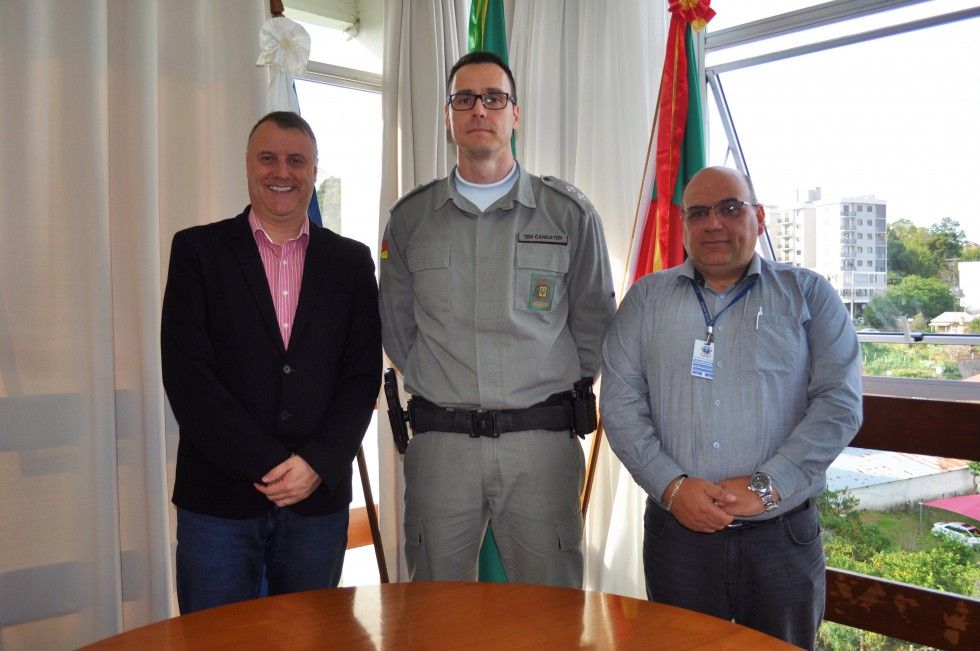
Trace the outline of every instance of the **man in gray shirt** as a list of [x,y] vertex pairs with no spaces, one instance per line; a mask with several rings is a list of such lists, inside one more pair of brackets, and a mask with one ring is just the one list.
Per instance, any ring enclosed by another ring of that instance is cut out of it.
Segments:
[[582,520],[579,498],[585,471],[580,441],[570,433],[569,392],[576,381],[599,373],[601,341],[616,308],[611,273],[599,216],[581,192],[560,179],[530,175],[513,158],[509,141],[521,118],[512,73],[500,59],[488,52],[473,52],[461,58],[450,72],[445,121],[457,146],[458,165],[449,176],[410,191],[392,209],[381,252],[380,297],[385,351],[404,375],[415,434],[405,455],[406,498],[405,515],[406,555],[412,580],[475,580],[480,543],[490,519],[506,575],[510,581],[580,587],[582,582]]
[[765,214],[745,176],[727,168],[707,168],[694,177],[684,191],[683,236],[688,259],[679,267],[644,277],[627,293],[604,342],[602,414],[610,445],[648,496],[644,525],[644,563],[648,596],[652,600],[696,610],[750,626],[803,647],[813,647],[825,600],[825,567],[815,502],[825,486],[825,470],[855,435],[861,420],[860,354],[855,331],[838,296],[826,280],[810,270],[769,262],[754,252],[757,239],[764,229]]

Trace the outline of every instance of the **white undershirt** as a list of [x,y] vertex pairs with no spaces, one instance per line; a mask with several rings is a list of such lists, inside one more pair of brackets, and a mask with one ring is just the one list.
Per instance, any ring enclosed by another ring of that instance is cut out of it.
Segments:
[[515,162],[510,173],[501,180],[490,184],[478,184],[467,181],[461,177],[457,168],[455,172],[456,188],[459,193],[482,211],[506,194],[516,184],[518,167]]

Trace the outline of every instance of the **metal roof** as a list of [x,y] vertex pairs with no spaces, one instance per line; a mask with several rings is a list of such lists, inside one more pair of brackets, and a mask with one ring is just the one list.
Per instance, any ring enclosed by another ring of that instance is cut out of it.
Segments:
[[949,471],[967,468],[967,462],[962,460],[924,455],[849,447],[832,463],[827,472],[827,485],[830,490],[837,491],[847,488],[853,489],[938,474]]

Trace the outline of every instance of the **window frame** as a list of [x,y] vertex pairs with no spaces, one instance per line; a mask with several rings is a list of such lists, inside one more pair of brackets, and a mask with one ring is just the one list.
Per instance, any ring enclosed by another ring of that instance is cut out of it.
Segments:
[[[747,44],[776,36],[782,36],[931,0],[838,0],[711,32],[704,30],[696,33],[699,84],[712,93],[736,168],[749,176],[749,169],[725,95],[721,77],[722,73],[772,62],[969,19],[980,17],[980,6],[898,23],[887,27],[870,29],[846,36],[821,40],[801,46],[787,48],[756,56],[752,56],[712,66],[705,66],[706,56],[711,52]],[[961,381],[864,376],[864,393],[914,398],[929,397],[934,399],[980,401],[980,384]],[[980,345],[980,335],[924,333],[911,333],[907,331],[896,333],[858,333],[860,342],[918,344]],[[762,256],[775,261],[775,249],[767,226],[759,242]],[[704,111],[702,117],[704,134],[709,131],[709,111]],[[864,211],[863,204],[854,208],[850,212]],[[872,217],[877,218],[877,212],[872,208]]]

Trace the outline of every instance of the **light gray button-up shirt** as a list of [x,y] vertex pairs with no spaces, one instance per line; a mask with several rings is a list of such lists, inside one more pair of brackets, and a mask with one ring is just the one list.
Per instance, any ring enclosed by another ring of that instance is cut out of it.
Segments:
[[380,265],[380,304],[385,352],[404,374],[406,390],[445,407],[486,408],[524,408],[567,389],[582,376],[599,374],[601,342],[615,310],[615,299],[607,251],[599,217],[582,192],[558,179],[534,176],[521,169],[515,186],[483,212],[457,192],[451,175],[408,193],[392,210],[385,233]]
[[855,330],[838,295],[823,277],[809,270],[766,261],[754,255],[745,278],[723,294],[704,286],[702,291],[711,316],[719,313],[746,283],[759,279],[747,295],[718,318],[714,328],[714,378],[710,380],[691,375],[695,339],[705,339],[705,320],[691,283],[696,273],[690,258],[681,266],[642,278],[628,292],[605,339],[601,406],[602,418],[610,445],[641,487],[658,502],[670,481],[683,473],[715,482],[760,471],[769,473],[782,499],[779,510],[758,518],[774,517],[821,493],[825,485],[825,470],[853,438],[861,422],[860,352]]

